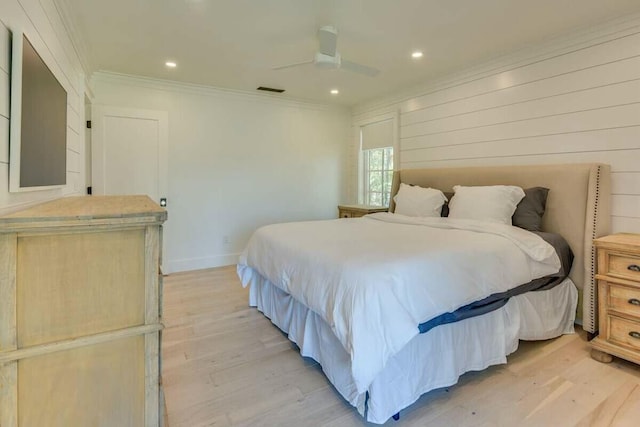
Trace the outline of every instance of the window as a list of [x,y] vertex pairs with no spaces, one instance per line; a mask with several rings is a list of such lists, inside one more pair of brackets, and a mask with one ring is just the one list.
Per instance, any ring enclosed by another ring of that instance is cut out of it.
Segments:
[[360,190],[359,203],[375,206],[389,206],[390,196],[394,166],[394,156],[393,119],[388,119],[368,124],[360,127],[360,160]]
[[393,147],[380,148],[365,150],[362,151],[363,161],[364,166],[363,171],[364,174],[363,179],[364,186],[363,203],[368,205],[379,206],[388,206],[390,196],[393,173]]

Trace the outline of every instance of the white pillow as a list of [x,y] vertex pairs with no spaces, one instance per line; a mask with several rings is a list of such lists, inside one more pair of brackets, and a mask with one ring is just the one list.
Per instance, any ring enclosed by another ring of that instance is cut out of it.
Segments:
[[393,198],[396,204],[395,213],[403,215],[418,217],[440,217],[442,206],[447,199],[441,191],[433,188],[424,188],[417,186],[412,186],[401,183],[398,193]]
[[449,204],[449,218],[460,218],[471,219],[494,222],[512,225],[512,216],[519,202],[524,198],[525,194],[521,187],[513,186],[506,186],[502,185],[492,186],[483,186],[467,187],[458,185],[453,187],[455,193]]

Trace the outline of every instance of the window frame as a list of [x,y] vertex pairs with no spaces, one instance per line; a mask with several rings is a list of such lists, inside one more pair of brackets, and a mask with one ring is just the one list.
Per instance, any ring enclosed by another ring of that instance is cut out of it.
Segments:
[[367,198],[368,176],[365,177],[365,155],[362,149],[362,130],[365,126],[384,121],[391,120],[392,124],[392,132],[393,138],[392,145],[388,145],[393,149],[393,171],[398,170],[400,165],[399,134],[399,114],[397,110],[390,112],[374,116],[355,122],[356,134],[356,143],[355,143],[357,163],[357,204],[366,204]]
[[[389,165],[385,158],[389,155],[389,148],[391,151],[391,156],[393,156],[395,151],[393,146],[389,146],[378,148],[365,150],[361,150],[363,158],[363,166],[361,171],[363,184],[363,191],[362,196],[363,204],[371,206],[375,206],[388,207],[390,200],[391,183],[393,176],[394,166],[392,163],[390,168],[386,168],[385,165]],[[381,174],[381,191],[371,191],[370,181],[372,172]],[[382,152],[380,161],[381,165],[380,169],[372,169],[370,157],[373,151],[380,151]],[[371,203],[371,194],[380,194],[381,204]],[[388,184],[389,190],[389,197],[385,197],[386,193],[385,188]]]

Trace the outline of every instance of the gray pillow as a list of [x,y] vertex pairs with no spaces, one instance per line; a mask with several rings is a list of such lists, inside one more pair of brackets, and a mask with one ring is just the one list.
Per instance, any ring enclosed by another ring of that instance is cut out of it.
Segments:
[[444,192],[444,194],[447,199],[444,203],[441,210],[441,217],[448,217],[449,213],[449,208],[448,204],[453,196],[455,192]]
[[546,208],[546,202],[549,190],[549,189],[541,187],[534,187],[532,188],[524,189],[525,196],[517,206],[513,216],[512,217],[512,225],[531,231],[542,231],[542,218]]

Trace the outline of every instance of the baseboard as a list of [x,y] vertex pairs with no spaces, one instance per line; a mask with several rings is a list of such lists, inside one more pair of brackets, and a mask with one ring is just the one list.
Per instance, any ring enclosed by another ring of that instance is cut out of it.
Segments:
[[240,253],[230,253],[232,254],[227,254],[205,257],[174,260],[167,260],[163,262],[162,270],[164,274],[168,274],[185,271],[195,270],[225,266],[237,264]]

